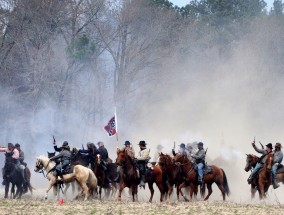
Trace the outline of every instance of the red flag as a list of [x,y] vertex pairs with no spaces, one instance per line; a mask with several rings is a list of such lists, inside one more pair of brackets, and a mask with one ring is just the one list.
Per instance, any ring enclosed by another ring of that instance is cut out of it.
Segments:
[[116,123],[115,116],[111,118],[108,123],[104,128],[107,132],[109,136],[111,136],[115,135],[117,131],[116,130]]

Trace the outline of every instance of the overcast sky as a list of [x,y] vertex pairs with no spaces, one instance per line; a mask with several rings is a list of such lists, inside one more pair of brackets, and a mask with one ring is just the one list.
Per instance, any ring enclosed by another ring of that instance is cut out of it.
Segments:
[[[173,4],[179,6],[179,7],[184,6],[190,2],[190,0],[170,0]],[[266,1],[268,7],[267,8],[269,11],[271,7],[272,7],[273,3],[273,1],[275,0],[265,0],[265,3]]]

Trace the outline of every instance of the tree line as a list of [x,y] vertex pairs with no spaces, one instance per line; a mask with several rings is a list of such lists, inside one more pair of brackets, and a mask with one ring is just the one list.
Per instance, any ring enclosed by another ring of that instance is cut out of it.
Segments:
[[248,38],[263,41],[267,40],[265,26],[270,26],[270,30],[275,32],[274,37],[258,46],[261,42],[257,44],[255,48],[274,56],[272,64],[275,73],[282,73],[284,23],[283,9],[284,3],[280,0],[275,0],[272,9],[266,9],[266,3],[262,0],[235,0],[231,1],[221,0],[194,0],[184,7],[177,7],[167,0],[25,0],[1,0],[0,19],[0,79],[2,94],[0,98],[0,105],[2,122],[1,129],[9,132],[1,133],[6,137],[12,132],[16,124],[22,125],[23,129],[30,129],[38,113],[42,110],[52,108],[54,118],[52,120],[62,129],[78,120],[87,122],[85,129],[92,125],[101,126],[107,117],[112,115],[114,106],[128,124],[137,114],[137,108],[145,103],[157,103],[166,98],[158,92],[168,84],[178,85],[177,76],[183,76],[185,72],[164,69],[170,65],[177,68],[186,62],[196,61],[225,60],[231,57],[234,49],[239,42]]

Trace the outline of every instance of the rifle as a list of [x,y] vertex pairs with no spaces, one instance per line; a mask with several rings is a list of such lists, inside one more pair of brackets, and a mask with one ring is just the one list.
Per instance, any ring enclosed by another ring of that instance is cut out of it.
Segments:
[[55,137],[53,135],[53,143],[55,146],[56,142]]
[[82,145],[82,149],[85,150],[84,147],[83,143]]
[[174,140],[174,145],[173,149],[175,150],[175,142]]

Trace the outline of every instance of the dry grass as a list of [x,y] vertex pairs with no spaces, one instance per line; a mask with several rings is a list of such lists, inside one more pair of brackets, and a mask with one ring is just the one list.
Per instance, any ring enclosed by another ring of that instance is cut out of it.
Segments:
[[255,215],[266,214],[284,214],[284,208],[280,205],[268,205],[264,203],[252,204],[244,204],[229,202],[216,201],[206,202],[203,201],[189,202],[156,203],[135,202],[137,203],[125,201],[120,202],[107,200],[109,201],[92,200],[84,202],[82,201],[66,201],[64,204],[60,205],[55,201],[48,200],[32,199],[12,200],[0,199],[0,214],[37,214],[35,215],[44,214],[60,215],[64,214],[66,215],[89,214],[122,214],[126,215],[139,214],[154,214],[196,214],[200,215],[205,214],[251,214]]

